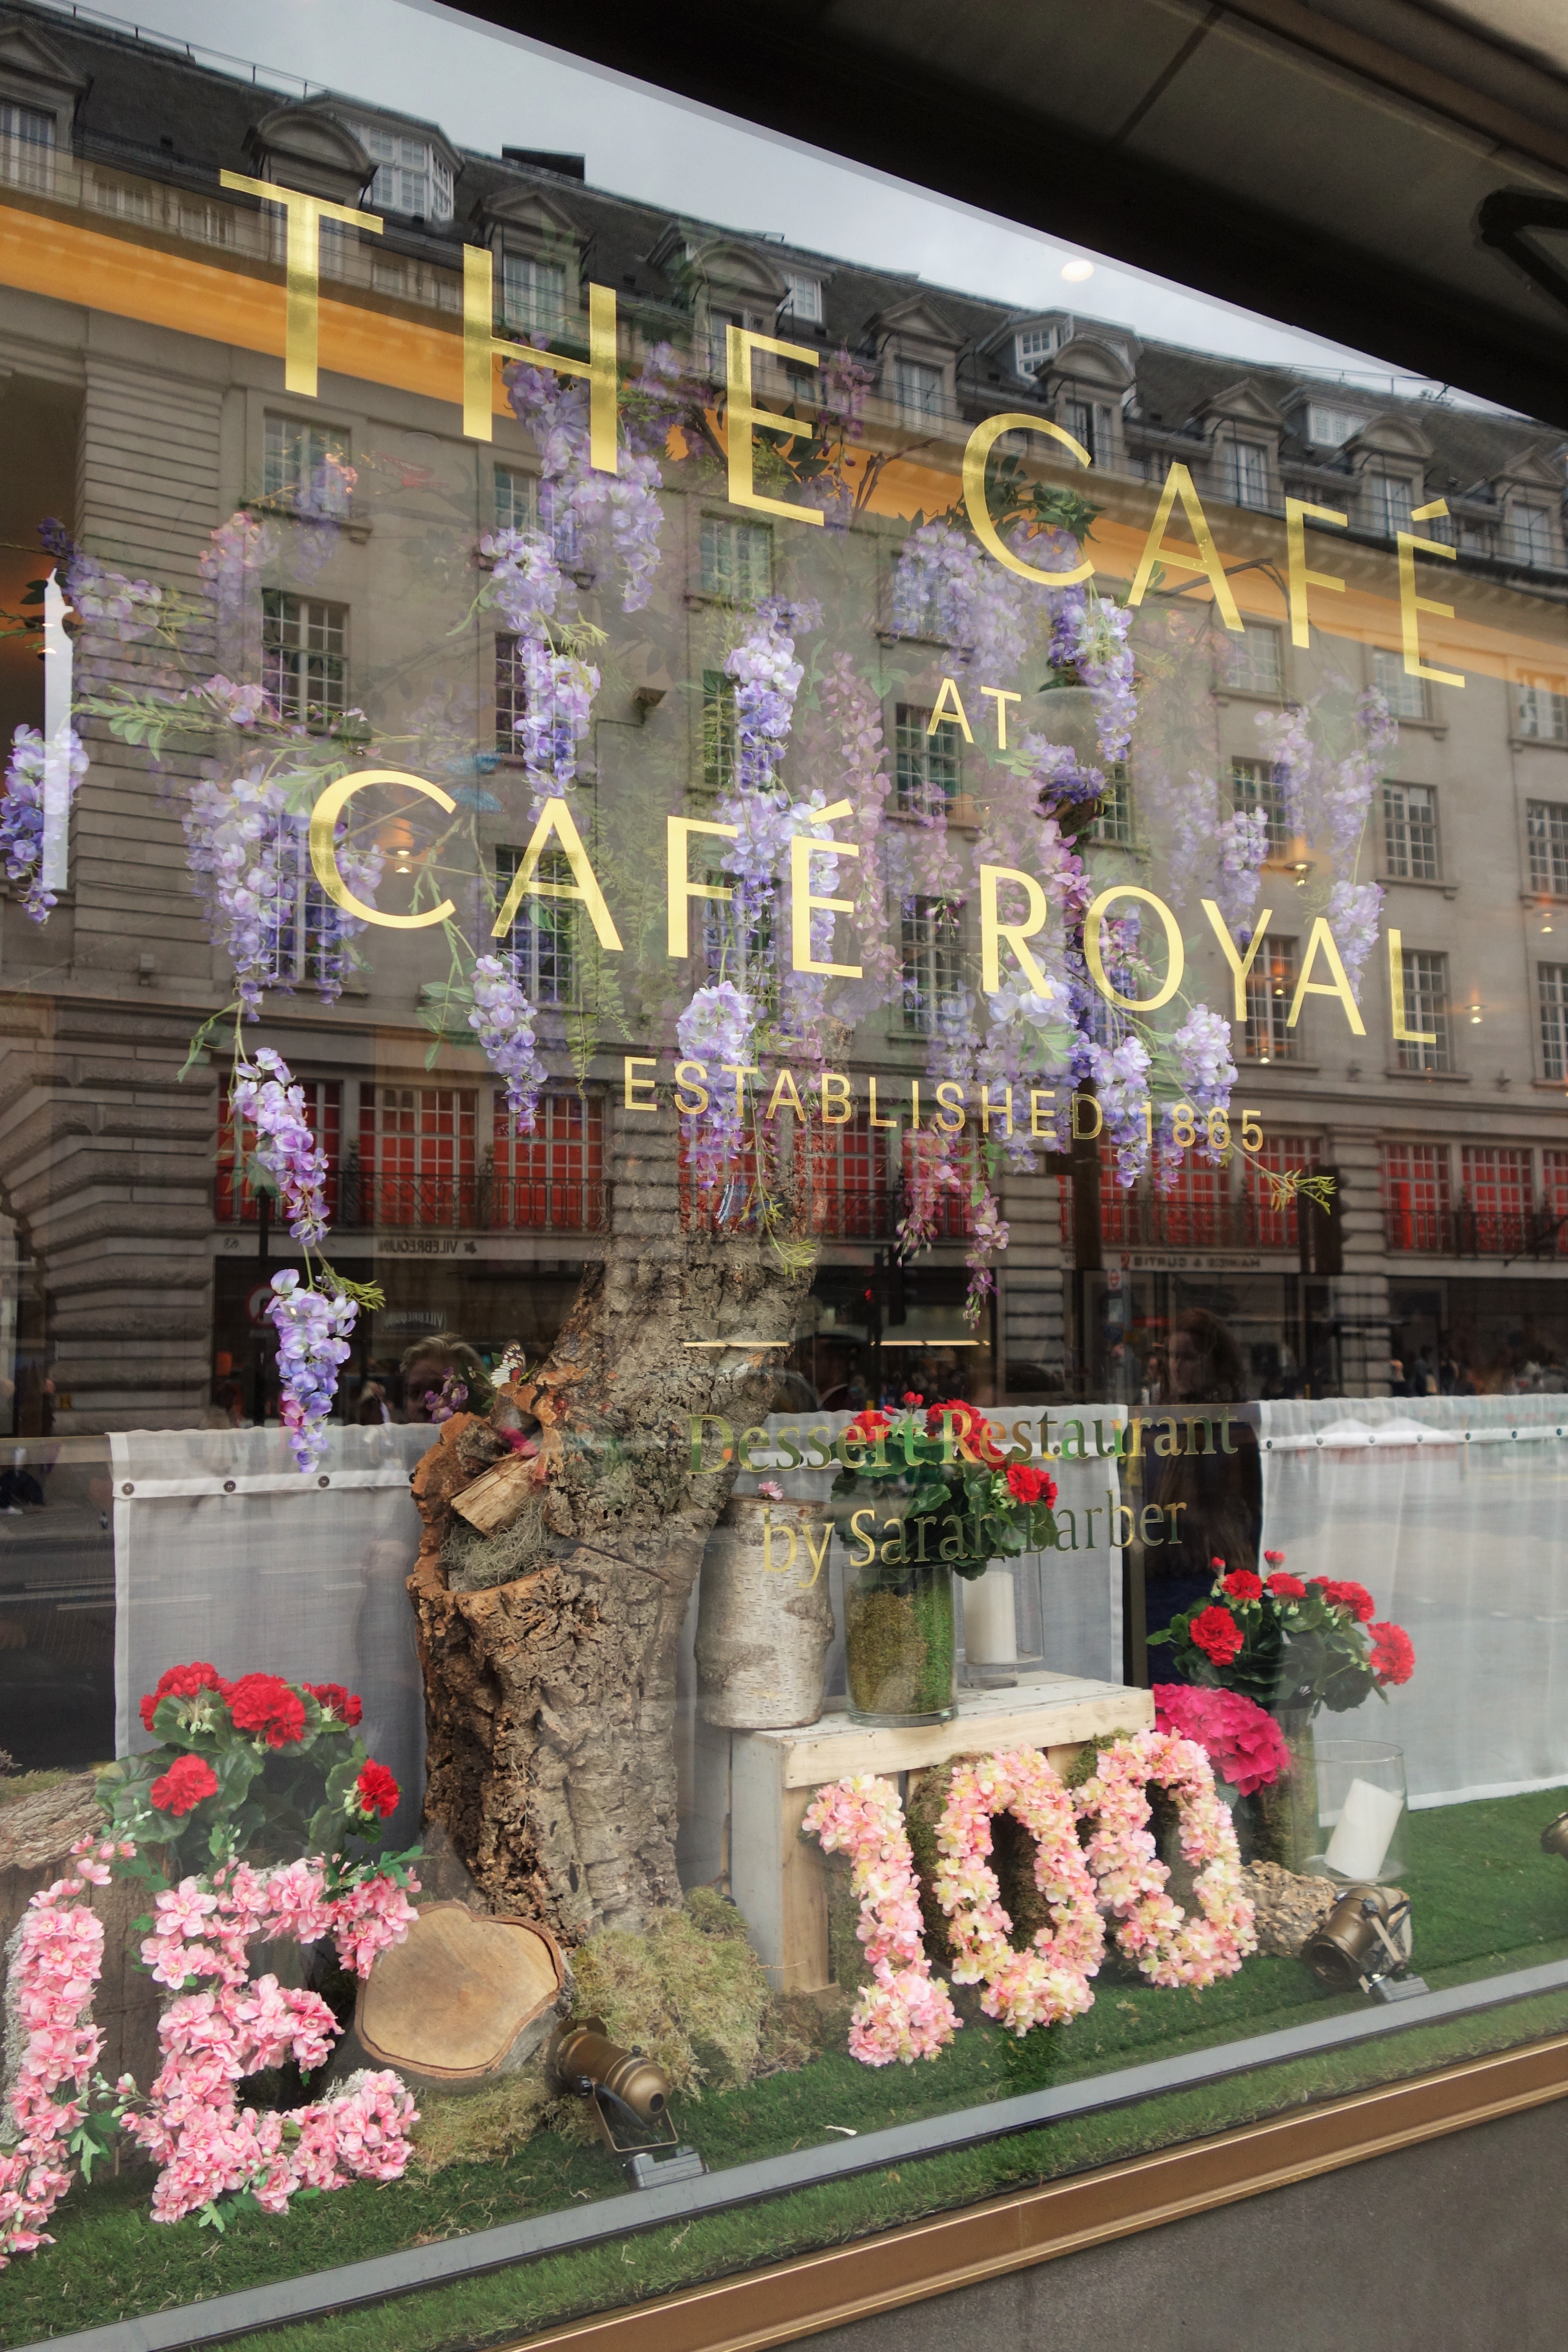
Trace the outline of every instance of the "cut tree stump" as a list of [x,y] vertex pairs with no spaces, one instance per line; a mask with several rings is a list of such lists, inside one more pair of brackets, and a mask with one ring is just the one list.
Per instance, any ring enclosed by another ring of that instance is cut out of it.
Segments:
[[[98,2068],[112,2082],[128,2070],[145,2089],[162,2063],[156,2037],[163,1991],[137,1963],[131,1923],[149,1907],[145,1888],[119,1880],[89,1890],[89,1906],[104,1925],[103,1969],[93,2004],[93,2020],[106,2036]],[[81,1837],[104,1835],[107,1825],[91,1775],[83,1774],[0,1807],[0,1956],[34,1894],[68,1874],[71,1846]]]
[[444,2088],[483,2087],[519,2070],[542,2042],[564,2009],[570,1988],[564,1962],[550,1931],[536,1922],[477,1914],[459,1902],[444,1902],[423,1908],[405,1940],[378,1958],[357,1996],[354,2032],[372,2063],[392,2068],[412,2084]]

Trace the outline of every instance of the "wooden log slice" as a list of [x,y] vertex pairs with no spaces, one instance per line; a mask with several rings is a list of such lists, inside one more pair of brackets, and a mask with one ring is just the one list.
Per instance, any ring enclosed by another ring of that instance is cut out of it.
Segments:
[[533,1921],[476,1914],[461,1902],[442,1902],[423,1909],[403,1942],[379,1956],[357,1996],[354,2031],[372,2063],[392,2068],[409,2080],[449,2087],[468,2084],[477,2087],[516,2071],[545,2039],[563,2006],[568,1972],[550,1930]]

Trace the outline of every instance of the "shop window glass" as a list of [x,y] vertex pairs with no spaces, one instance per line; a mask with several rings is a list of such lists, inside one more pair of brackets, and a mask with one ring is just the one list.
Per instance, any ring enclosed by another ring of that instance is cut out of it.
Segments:
[[1445,1249],[1449,1243],[1449,1155],[1447,1144],[1384,1143],[1381,1150],[1386,1245],[1391,1251],[1436,1253]]
[[360,1087],[358,1138],[359,1222],[380,1226],[435,1229],[473,1225],[477,1221],[477,1130],[479,1095],[475,1089],[436,1086],[394,1087],[364,1084]]
[[1532,1238],[1533,1214],[1532,1153],[1527,1149],[1466,1144],[1461,1150],[1460,1245],[1480,1255],[1518,1255],[1529,1246]]
[[520,1137],[504,1100],[498,1095],[494,1107],[489,1172],[489,1222],[498,1228],[542,1229],[560,1232],[597,1231],[604,1225],[607,1202],[604,1160],[604,1098],[595,1091],[585,1097],[551,1093],[542,1098],[530,1129]]
[[1384,785],[1385,868],[1394,878],[1436,880],[1439,875],[1436,795],[1430,786],[1389,782]]

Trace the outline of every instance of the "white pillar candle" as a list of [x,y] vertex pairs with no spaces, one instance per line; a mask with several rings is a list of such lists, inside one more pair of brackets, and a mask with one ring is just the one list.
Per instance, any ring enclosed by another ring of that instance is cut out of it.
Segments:
[[1017,1663],[1016,1616],[1015,1578],[1008,1567],[994,1564],[977,1580],[965,1582],[963,1593],[963,1625],[966,1660],[972,1664],[1001,1665]]
[[1331,1837],[1325,1858],[1331,1870],[1351,1880],[1374,1881],[1381,1870],[1404,1803],[1400,1792],[1383,1789],[1358,1778],[1351,1781],[1340,1819]]

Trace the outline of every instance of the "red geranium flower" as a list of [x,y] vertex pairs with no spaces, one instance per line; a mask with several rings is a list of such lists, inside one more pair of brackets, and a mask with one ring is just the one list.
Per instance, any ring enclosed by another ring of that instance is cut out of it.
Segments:
[[1359,1582],[1315,1579],[1311,1580],[1321,1591],[1325,1600],[1331,1606],[1345,1610],[1358,1624],[1370,1622],[1375,1605],[1369,1592]]
[[1054,1506],[1058,1493],[1056,1483],[1044,1472],[1026,1464],[1008,1464],[1005,1474],[1007,1488],[1016,1500],[1032,1506],[1043,1501],[1048,1507]]
[[177,1818],[194,1810],[201,1801],[216,1793],[219,1785],[216,1773],[203,1759],[188,1754],[178,1757],[166,1773],[153,1781],[150,1790],[151,1802],[156,1810]]
[[355,1790],[360,1811],[366,1817],[388,1818],[395,1810],[399,1801],[399,1788],[395,1777],[388,1769],[374,1760],[368,1760],[355,1781]]
[[[1298,1578],[1288,1573],[1276,1572],[1268,1579],[1268,1591],[1277,1601],[1300,1600],[1305,1598],[1307,1587]],[[1265,1554],[1266,1559],[1276,1558],[1282,1556]]]
[[923,1395],[911,1391],[905,1391],[900,1400],[901,1403],[908,1408],[913,1409],[921,1406],[924,1402]]
[[363,1702],[358,1695],[348,1692],[342,1685],[331,1683],[316,1685],[306,1683],[302,1686],[318,1703],[324,1712],[333,1715],[344,1725],[352,1727],[360,1724],[363,1715]]
[[1205,1609],[1192,1622],[1189,1629],[1191,1639],[1215,1665],[1229,1664],[1243,1647],[1243,1635],[1229,1612],[1216,1604]]
[[268,1747],[278,1748],[300,1739],[305,1730],[305,1710],[298,1692],[279,1676],[253,1673],[239,1679],[227,1693],[231,1717],[236,1728],[261,1737]]
[[891,1418],[879,1408],[868,1407],[850,1420],[844,1433],[846,1439],[852,1437],[867,1443],[873,1443],[894,1427]]
[[1283,1551],[1276,1550],[1266,1550],[1264,1557],[1267,1563],[1271,1567],[1277,1568],[1282,1566],[1286,1556]]
[[1253,1571],[1237,1570],[1229,1573],[1223,1580],[1223,1590],[1234,1599],[1244,1601],[1260,1601],[1263,1591],[1262,1581]]
[[153,1693],[142,1696],[139,1710],[143,1727],[151,1733],[153,1727],[153,1717],[158,1704],[164,1696],[193,1697],[205,1689],[214,1690],[225,1696],[230,1687],[209,1663],[195,1662],[170,1668],[162,1675]]
[[1369,1630],[1373,1644],[1369,1661],[1378,1685],[1402,1685],[1409,1681],[1414,1671],[1415,1654],[1413,1643],[1405,1632],[1392,1622],[1370,1623]]

